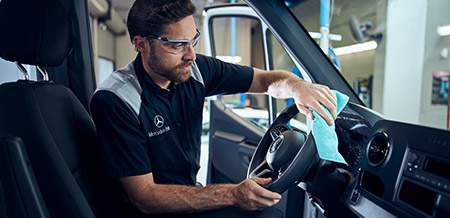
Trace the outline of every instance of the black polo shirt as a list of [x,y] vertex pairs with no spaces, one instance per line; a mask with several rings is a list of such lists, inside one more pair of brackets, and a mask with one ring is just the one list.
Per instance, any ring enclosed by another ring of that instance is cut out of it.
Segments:
[[193,185],[196,181],[196,175],[199,169],[200,150],[201,144],[202,112],[205,97],[220,94],[227,94],[245,92],[250,88],[253,76],[253,68],[229,64],[210,57],[198,55],[195,63],[191,68],[191,77],[187,82],[179,84],[171,84],[168,89],[163,89],[153,82],[143,68],[140,54],[136,59],[125,68],[114,72],[98,87],[91,101],[91,110],[103,152],[107,174],[113,177],[122,177],[146,174],[152,172],[155,183]]

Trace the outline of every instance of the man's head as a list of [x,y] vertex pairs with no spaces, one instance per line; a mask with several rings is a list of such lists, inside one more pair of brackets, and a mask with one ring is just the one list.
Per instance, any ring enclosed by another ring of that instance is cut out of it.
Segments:
[[144,36],[149,35],[160,36],[166,33],[166,28],[168,24],[177,22],[186,17],[194,14],[196,10],[195,5],[189,0],[136,0],[133,4],[129,12],[127,20],[127,27],[132,43],[135,36]]
[[181,83],[187,81],[190,77],[190,67],[193,63],[196,57],[193,47],[200,37],[200,33],[197,29],[192,15],[196,10],[194,4],[189,0],[162,1],[150,0],[136,0],[129,12],[127,24],[131,39],[136,48],[140,52],[142,59],[142,63],[148,75],[161,87],[166,88],[170,82]]

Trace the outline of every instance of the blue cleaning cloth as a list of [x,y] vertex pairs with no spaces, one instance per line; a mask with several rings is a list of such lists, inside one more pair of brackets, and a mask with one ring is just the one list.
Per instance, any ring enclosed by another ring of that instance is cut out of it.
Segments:
[[[323,118],[315,111],[312,109],[314,117],[312,131],[319,157],[322,159],[336,162],[341,163],[348,165],[342,156],[338,151],[338,139],[335,130],[335,125],[329,126]],[[335,94],[337,101],[337,114],[339,114],[347,103],[349,99],[349,97],[337,91],[332,90],[333,94]],[[324,107],[329,116],[332,117],[329,111]]]

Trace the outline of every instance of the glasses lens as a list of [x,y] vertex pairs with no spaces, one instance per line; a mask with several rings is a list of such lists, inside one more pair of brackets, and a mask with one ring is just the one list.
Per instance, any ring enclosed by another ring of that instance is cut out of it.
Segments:
[[200,32],[191,42],[192,46],[195,47],[196,46],[198,42],[200,37]]
[[153,39],[157,39],[164,42],[163,45],[167,52],[175,54],[177,54],[181,52],[185,49],[192,45],[192,47],[195,47],[197,44],[199,40],[201,33],[197,28],[197,33],[193,40],[183,40],[171,39],[159,37],[154,36]]
[[193,40],[192,39],[192,44],[194,48],[197,44],[200,38],[201,34],[201,33],[197,28],[197,34]]
[[175,53],[175,54],[180,52],[186,47],[190,44],[186,42],[165,42],[164,41],[163,46],[167,51],[171,53]]

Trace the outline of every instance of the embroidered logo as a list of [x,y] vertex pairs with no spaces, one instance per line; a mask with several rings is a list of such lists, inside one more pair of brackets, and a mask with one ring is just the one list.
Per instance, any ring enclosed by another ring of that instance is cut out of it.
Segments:
[[154,119],[154,122],[157,128],[161,128],[164,124],[164,118],[160,115],[156,115]]
[[156,115],[154,118],[154,123],[157,128],[159,128],[159,130],[154,132],[149,132],[148,134],[150,138],[156,136],[158,136],[167,132],[170,131],[170,127],[168,126],[163,127],[164,125],[164,118],[160,115]]

